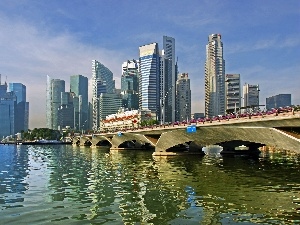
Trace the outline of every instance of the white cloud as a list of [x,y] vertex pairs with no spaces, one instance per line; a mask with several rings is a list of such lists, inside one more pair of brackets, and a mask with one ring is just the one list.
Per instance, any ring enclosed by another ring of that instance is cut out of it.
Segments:
[[66,90],[69,90],[69,79],[70,75],[81,74],[90,78],[92,61],[94,59],[98,60],[112,70],[118,86],[121,69],[121,64],[126,58],[122,53],[105,49],[104,47],[96,47],[82,44],[71,35],[67,33],[58,34],[54,36],[45,29],[42,30],[23,22],[12,21],[4,18],[0,18],[0,26],[1,28],[0,41],[1,54],[4,56],[0,62],[1,73],[3,83],[3,77],[7,76],[7,82],[19,82],[24,84],[27,88],[27,100],[30,104],[30,127],[45,127],[45,105],[46,75],[56,78],[62,79],[66,81]]
[[268,39],[264,39],[258,40],[254,42],[244,42],[236,43],[234,42],[226,44],[226,53],[229,54],[234,54],[244,52],[248,52],[267,49],[278,48],[287,48],[296,47],[300,46],[300,38],[298,34],[297,36],[281,38],[277,37],[270,38]]

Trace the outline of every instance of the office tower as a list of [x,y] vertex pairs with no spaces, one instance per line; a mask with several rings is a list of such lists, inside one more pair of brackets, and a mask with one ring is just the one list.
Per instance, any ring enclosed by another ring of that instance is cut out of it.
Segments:
[[247,110],[245,111],[248,112],[256,112],[259,108],[259,85],[252,85],[245,83],[243,87],[243,109]]
[[177,76],[175,58],[175,39],[167,36],[163,36],[163,49],[161,53],[160,60],[161,63],[160,68],[160,95],[161,101],[164,105],[163,115],[165,122],[174,122],[176,113],[175,109],[176,105],[175,99],[176,93],[176,84]]
[[88,115],[89,117],[88,110],[88,78],[83,76],[84,75],[72,75],[70,78],[70,92],[73,92],[78,99],[78,106],[77,108],[74,104],[74,109],[77,115],[74,119],[75,119],[74,123],[76,124],[74,125],[78,124],[78,129],[82,129],[85,130],[89,129],[89,124]]
[[178,75],[178,79],[176,82],[176,101],[177,107],[176,107],[178,111],[176,114],[176,121],[189,121],[191,118],[191,97],[190,80],[188,77],[188,73],[182,73]]
[[109,94],[114,93],[115,89],[115,82],[113,79],[113,74],[109,69],[99,62],[93,59],[92,64],[92,94],[93,116],[93,126],[92,128],[95,132],[100,126],[100,117],[101,117],[99,109],[99,96],[103,93],[107,93]]
[[3,84],[1,84],[1,73],[0,75],[0,98],[1,98],[5,96],[7,92],[7,83],[6,82]]
[[110,93],[101,93],[99,97],[99,119],[100,121],[105,119],[106,117],[106,116],[117,113],[118,111],[122,106],[122,98],[120,94]]
[[241,102],[240,83],[240,74],[226,74],[225,77],[225,91],[226,107],[226,111],[227,113],[231,113],[233,112],[235,113],[240,111]]
[[10,135],[11,135],[15,136],[16,132],[20,132],[15,129],[15,123],[17,103],[17,98],[14,92],[7,92],[7,86],[6,82],[2,86],[0,82],[0,86],[1,91],[0,106],[0,140]]
[[26,102],[26,86],[21,83],[9,83],[9,91],[15,93],[17,102],[15,116],[15,128],[16,132],[25,131],[29,130],[28,129],[29,117],[29,102]]
[[139,72],[140,76],[139,81],[139,109],[144,110],[150,110],[153,115],[154,113],[157,117],[160,110],[159,107],[159,52],[157,43],[150,43],[152,44],[144,45],[139,47],[139,59],[140,63]]
[[81,129],[80,128],[79,123],[78,125],[79,120],[75,120],[76,115],[78,119],[79,112],[74,109],[76,105],[78,109],[79,101],[79,97],[75,96],[76,95],[72,92],[61,92],[61,99],[60,106],[58,109],[58,130],[60,130],[68,126],[75,130]]
[[123,107],[129,110],[133,110],[139,108],[138,79],[138,72],[139,74],[138,68],[138,64],[136,60],[128,60],[122,64],[121,88],[121,92],[123,100],[123,104],[122,102]]
[[46,98],[46,114],[47,128],[56,130],[59,128],[58,113],[58,109],[60,108],[61,104],[61,92],[65,92],[65,81],[63,80],[50,78],[47,74]]
[[282,107],[291,106],[291,94],[280,94],[266,98],[266,109],[269,110],[273,108],[277,108]]
[[223,58],[223,44],[221,40],[221,34],[211,34],[208,39],[208,43],[206,46],[206,51],[205,74],[205,117],[211,117],[225,114],[225,61]]

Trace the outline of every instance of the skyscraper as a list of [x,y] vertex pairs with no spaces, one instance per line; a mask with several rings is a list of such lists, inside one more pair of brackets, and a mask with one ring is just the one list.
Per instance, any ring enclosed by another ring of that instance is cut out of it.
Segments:
[[56,130],[59,128],[58,111],[61,105],[61,93],[66,91],[65,90],[65,81],[63,80],[50,78],[47,74],[46,98],[46,116],[47,128]]
[[123,100],[123,107],[129,109],[127,110],[131,110],[138,109],[139,108],[138,81],[138,62],[135,60],[128,60],[122,64],[121,88],[121,93]]
[[256,111],[259,109],[259,85],[252,85],[245,83],[243,87],[243,107],[247,112]]
[[15,135],[17,131],[15,129],[15,115],[17,103],[17,98],[14,92],[7,92],[7,84],[6,82],[2,85],[0,82],[0,140],[5,137],[11,135]]
[[[9,83],[8,86],[6,82],[2,85],[0,82],[0,139],[7,136],[12,135],[14,136],[17,133],[28,130],[28,126],[29,104],[26,100],[26,86],[20,83]],[[8,92],[7,87],[10,87]]]
[[225,77],[225,87],[226,107],[226,111],[229,112],[238,112],[241,105],[241,103],[240,82],[240,74],[226,74]]
[[182,73],[178,75],[178,79],[176,83],[176,101],[177,107],[176,107],[178,112],[176,114],[176,119],[177,121],[181,121],[185,120],[187,121],[191,119],[191,95],[190,84],[190,80],[188,77],[188,73]]
[[78,117],[78,113],[76,114],[75,105],[78,109],[78,101],[79,97],[75,96],[76,95],[72,92],[61,92],[61,99],[60,106],[58,109],[58,124],[59,130],[60,130],[68,126],[76,130],[80,129],[78,122],[78,119],[76,122],[75,117],[76,116]]
[[15,128],[17,132],[19,132],[23,130],[26,131],[28,130],[29,118],[29,102],[26,102],[26,86],[21,83],[9,83],[9,90],[10,92],[14,92],[16,96],[17,105],[16,106],[15,125]]
[[205,74],[205,117],[211,117],[225,114],[225,61],[223,58],[223,44],[221,40],[221,34],[211,34],[208,39],[208,43],[206,46],[206,51]]
[[[96,131],[100,126],[100,120],[101,118],[99,106],[99,96],[103,93],[107,93],[109,94],[114,93],[115,89],[115,82],[113,79],[113,74],[109,69],[99,62],[93,59],[92,64],[92,94],[93,116],[93,124],[92,129]],[[101,91],[105,91],[106,92],[101,92]]]
[[73,92],[79,99],[78,109],[75,109],[78,111],[78,115],[75,119],[75,124],[78,124],[78,128],[81,129],[85,130],[89,129],[88,110],[88,78],[83,76],[84,75],[72,75],[70,78],[70,92]]
[[140,63],[139,72],[140,76],[139,81],[139,97],[140,95],[139,102],[140,100],[139,107],[142,111],[147,109],[151,111],[151,113],[158,115],[159,109],[159,56],[158,43],[150,43],[152,44],[144,45],[139,47],[139,59]]
[[106,116],[117,113],[118,111],[122,106],[122,99],[120,95],[121,94],[111,93],[101,93],[99,97],[99,117],[100,115],[99,121],[100,121],[106,118]]
[[164,104],[164,113],[163,117],[164,117],[166,122],[174,122],[175,120],[175,109],[176,101],[175,103],[176,89],[176,83],[177,77],[175,61],[175,39],[171,37],[165,36],[163,36],[163,50],[161,54],[161,60],[160,74],[161,72],[160,81],[161,85],[160,86],[161,90],[160,91],[161,100]]

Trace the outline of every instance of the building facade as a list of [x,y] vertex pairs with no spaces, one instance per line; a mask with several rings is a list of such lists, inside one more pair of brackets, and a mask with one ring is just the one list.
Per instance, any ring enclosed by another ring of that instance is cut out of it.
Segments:
[[99,114],[100,110],[99,99],[100,95],[106,93],[110,94],[114,93],[115,89],[115,82],[113,79],[113,73],[105,66],[99,62],[93,59],[92,64],[92,97],[93,115],[93,123],[92,128],[95,132],[99,129],[100,125],[101,115]]
[[0,140],[10,135],[14,135],[16,134],[15,125],[15,115],[17,104],[17,98],[14,92],[7,92],[7,85],[6,81],[4,85],[0,84],[1,93],[0,98]]
[[9,83],[8,86],[6,82],[3,84],[0,83],[0,140],[8,136],[13,136],[14,138],[16,134],[28,130],[29,112],[29,104],[26,100],[26,86],[20,83]]
[[282,107],[291,106],[291,94],[280,94],[266,98],[266,109],[269,110],[273,108],[277,108]]
[[243,98],[243,104],[242,108],[245,109],[242,111],[251,112],[255,112],[258,110],[259,110],[259,89],[259,85],[253,85],[245,83],[243,87],[243,95],[242,100]]
[[159,51],[157,43],[150,43],[152,44],[144,45],[139,47],[139,63],[140,61],[139,70],[139,108],[145,110],[149,110],[157,116],[160,112],[159,93],[160,93],[159,86],[160,81],[159,78]]
[[46,97],[46,118],[47,128],[55,130],[59,129],[59,126],[58,111],[61,105],[61,93],[66,91],[65,90],[65,81],[63,80],[57,79],[53,79],[49,76],[47,76]]
[[122,102],[122,106],[126,109],[131,110],[135,110],[139,109],[139,75],[138,62],[135,60],[128,60],[122,64],[121,88]]
[[73,92],[78,99],[79,99],[78,103],[78,108],[75,109],[78,111],[78,117],[75,118],[75,124],[78,124],[78,128],[82,130],[86,130],[90,129],[89,118],[88,119],[89,115],[88,109],[89,111],[88,104],[88,78],[83,76],[84,75],[74,75],[70,77],[70,92]]
[[64,128],[69,127],[72,129],[77,130],[81,129],[78,123],[75,123],[79,121],[74,118],[78,117],[77,118],[79,117],[79,112],[75,110],[75,108],[76,104],[78,108],[78,99],[73,92],[61,92],[61,101],[60,106],[58,109],[58,130],[62,130]]
[[164,104],[164,111],[162,116],[166,122],[175,122],[176,106],[176,85],[177,75],[175,59],[176,59],[175,52],[175,39],[167,36],[163,36],[163,49],[160,55],[160,93],[161,103]]
[[176,99],[177,107],[176,107],[178,111],[176,114],[176,121],[190,121],[191,119],[191,97],[190,80],[188,77],[188,73],[182,73],[178,75],[178,79],[176,83]]
[[99,97],[99,113],[98,111],[99,117],[99,121],[100,121],[106,118],[108,115],[117,113],[118,111],[122,106],[122,99],[121,95],[113,93],[101,93]]
[[26,86],[21,83],[9,83],[9,92],[14,92],[16,96],[17,105],[16,106],[15,129],[19,132],[23,130],[23,131],[27,131],[28,130],[29,122],[29,102],[26,102]]
[[208,38],[208,43],[206,46],[206,51],[205,74],[205,113],[206,117],[211,117],[219,115],[225,115],[225,61],[223,58],[223,44],[221,40],[221,34],[211,34]]
[[232,112],[236,113],[240,111],[241,104],[241,100],[240,81],[240,74],[226,74],[225,77],[225,90],[226,108],[226,112],[228,113],[232,113]]

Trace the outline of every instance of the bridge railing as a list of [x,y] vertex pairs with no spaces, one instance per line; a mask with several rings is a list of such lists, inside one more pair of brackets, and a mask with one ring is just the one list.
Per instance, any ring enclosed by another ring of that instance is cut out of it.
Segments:
[[231,117],[217,118],[203,120],[199,121],[191,122],[177,122],[168,124],[160,125],[155,125],[143,127],[134,128],[130,129],[117,130],[113,132],[102,132],[97,134],[115,134],[118,132],[134,132],[152,130],[172,129],[176,129],[188,126],[189,125],[203,126],[230,123],[239,123],[247,121],[251,121],[272,120],[282,119],[290,117],[299,117],[300,119],[300,111],[289,111],[287,112],[281,112],[253,114],[247,114],[247,116],[243,115],[235,116],[231,115]]

